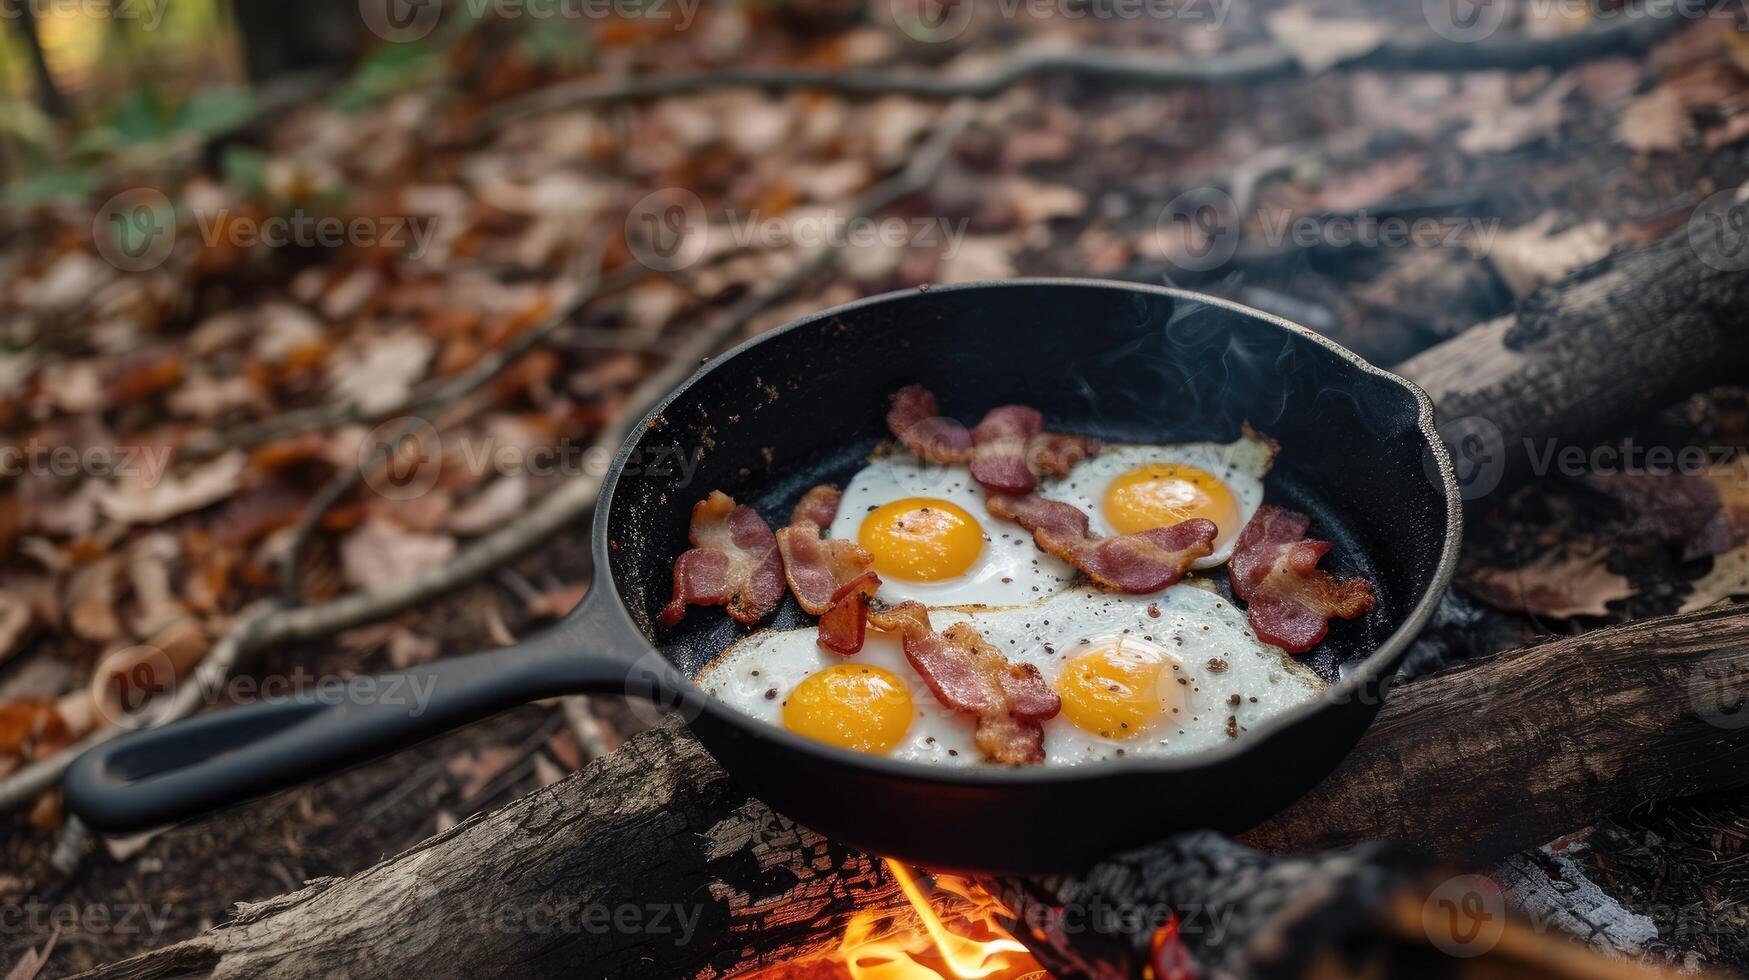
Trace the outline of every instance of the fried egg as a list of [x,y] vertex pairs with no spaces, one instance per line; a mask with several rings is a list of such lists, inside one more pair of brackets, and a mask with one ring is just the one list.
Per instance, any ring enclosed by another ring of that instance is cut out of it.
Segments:
[[1037,549],[1030,535],[1017,525],[993,517],[985,507],[983,490],[971,479],[968,468],[930,465],[905,454],[874,458],[848,482],[829,532],[830,537],[856,541],[874,557],[873,567],[882,580],[878,596],[893,603],[912,598],[928,606],[1013,605],[1031,602],[1069,587],[1078,574],[1070,565]]
[[[1245,737],[1246,729],[1317,697],[1326,685],[1311,670],[1255,638],[1241,611],[1212,591],[1183,584],[1153,596],[1126,596],[1077,587],[1026,606],[989,609],[932,609],[931,622],[938,632],[957,622],[969,622],[1013,662],[1033,663],[1062,700],[1061,713],[1044,723],[1045,766],[1073,765],[1111,758],[1172,756],[1202,751]],[[752,717],[840,747],[919,763],[955,766],[983,764],[973,739],[976,720],[943,707],[905,658],[898,637],[870,630],[861,653],[846,659],[819,649],[814,628],[757,633],[736,643],[700,673],[698,683],[713,697]]]
[[1263,479],[1272,466],[1276,448],[1267,438],[1247,430],[1242,438],[1230,444],[1202,443],[1106,446],[1098,456],[1076,464],[1066,477],[1041,483],[1037,491],[1043,497],[1072,504],[1089,515],[1092,529],[1102,535],[1130,534],[1201,517],[1212,521],[1218,530],[1212,553],[1193,562],[1193,568],[1212,568],[1229,561],[1237,535],[1264,500]]

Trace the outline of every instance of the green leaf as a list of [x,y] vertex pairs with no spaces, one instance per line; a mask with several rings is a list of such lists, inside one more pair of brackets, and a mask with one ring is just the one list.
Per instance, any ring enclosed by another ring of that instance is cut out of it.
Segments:
[[266,154],[255,148],[241,145],[230,145],[225,148],[221,161],[221,172],[223,181],[237,188],[250,197],[262,197],[267,193],[266,168],[269,158]]
[[234,88],[217,88],[199,91],[179,108],[173,122],[173,129],[180,131],[191,131],[210,136],[230,131],[248,122],[256,112],[257,104],[253,95],[246,90]]
[[356,112],[376,104],[388,96],[413,87],[429,78],[441,64],[440,52],[423,42],[408,42],[381,46],[361,64],[350,79],[331,97],[330,105],[341,112]]
[[115,107],[104,127],[112,131],[117,144],[125,144],[157,140],[167,137],[172,131],[169,112],[151,88],[141,87],[134,90]]
[[0,202],[10,206],[25,207],[56,201],[81,201],[96,191],[99,183],[96,175],[82,170],[72,169],[42,174],[13,183],[0,190]]

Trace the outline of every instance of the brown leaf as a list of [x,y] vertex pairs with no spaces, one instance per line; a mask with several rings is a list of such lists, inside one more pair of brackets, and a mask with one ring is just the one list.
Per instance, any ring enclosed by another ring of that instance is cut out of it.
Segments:
[[130,474],[130,478],[99,489],[98,503],[104,514],[113,520],[126,524],[156,524],[175,516],[202,508],[230,496],[239,488],[247,459],[241,452],[232,451],[176,476],[165,475],[155,480],[151,474]]
[[1749,594],[1749,547],[1741,547],[1715,555],[1711,569],[1705,575],[1691,583],[1691,592],[1680,608],[1679,612],[1688,612],[1707,607],[1723,599]]
[[1525,296],[1545,284],[1559,280],[1577,268],[1602,258],[1609,253],[1612,243],[1607,227],[1600,221],[1577,225],[1557,233],[1550,233],[1558,217],[1549,211],[1525,227],[1493,233],[1491,241],[1479,245],[1489,261],[1516,296]]
[[535,617],[558,617],[569,613],[582,599],[590,587],[586,581],[562,586],[548,590],[532,597],[527,603],[526,610],[529,615]]
[[1693,125],[1678,93],[1672,87],[1662,86],[1629,102],[1613,134],[1624,145],[1639,152],[1675,152],[1681,149],[1685,141],[1694,134]]
[[1749,476],[1742,461],[1710,465],[1702,472],[1627,472],[1595,475],[1587,482],[1621,501],[1633,517],[1637,529],[1649,531],[1668,543],[1682,545],[1685,560],[1723,553],[1749,540]]
[[1382,160],[1352,172],[1339,175],[1325,182],[1311,198],[1312,205],[1333,211],[1351,212],[1389,198],[1418,184],[1425,174],[1427,161],[1425,155],[1411,152],[1402,154]]
[[1563,115],[1562,102],[1578,83],[1575,78],[1568,76],[1557,80],[1526,104],[1510,104],[1478,111],[1472,124],[1458,139],[1459,148],[1471,156],[1507,152],[1548,136],[1560,125]]
[[1266,22],[1267,29],[1273,39],[1288,50],[1308,74],[1317,74],[1340,63],[1367,53],[1379,47],[1387,37],[1384,25],[1367,21],[1316,18],[1303,7],[1293,6],[1269,15]]
[[57,943],[60,932],[60,926],[56,925],[48,940],[40,950],[28,949],[7,973],[4,980],[34,980],[43,968]]
[[446,767],[450,774],[460,780],[459,795],[464,802],[470,800],[495,779],[520,760],[521,754],[509,746],[489,746],[463,753],[449,760]]
[[471,536],[482,534],[494,529],[524,510],[528,499],[528,481],[526,473],[512,473],[500,477],[453,511],[448,517],[447,528],[460,535]]
[[407,532],[383,519],[372,517],[343,539],[340,548],[342,564],[347,581],[360,588],[372,588],[410,578],[440,566],[454,554],[457,542],[450,536]]
[[1476,597],[1499,608],[1552,618],[1608,615],[1607,603],[1628,598],[1636,592],[1625,578],[1609,571],[1605,566],[1606,552],[1589,545],[1575,546],[1567,556],[1552,552],[1518,569],[1477,569],[1466,576],[1464,586]]
[[122,555],[108,555],[77,569],[67,581],[64,603],[68,627],[77,637],[94,642],[111,642],[122,635],[122,628],[115,608],[117,599],[116,580],[123,567],[124,559]]

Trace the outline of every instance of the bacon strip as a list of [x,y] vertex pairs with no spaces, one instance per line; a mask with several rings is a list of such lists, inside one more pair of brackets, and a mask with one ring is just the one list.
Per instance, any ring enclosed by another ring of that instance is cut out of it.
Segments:
[[820,617],[818,643],[824,648],[847,656],[861,650],[868,599],[878,590],[880,579],[869,567],[873,557],[854,541],[823,538],[822,527],[831,523],[842,495],[836,488],[824,484],[810,489],[794,511],[791,524],[776,533],[786,583],[805,612]]
[[1038,548],[1068,562],[1103,587],[1134,594],[1157,592],[1178,582],[1196,559],[1210,554],[1218,529],[1213,522],[1197,517],[1172,526],[1115,537],[1101,537],[1091,532],[1089,517],[1072,504],[1033,496],[992,495],[985,500],[991,514],[1016,522],[1032,534]]
[[663,625],[672,626],[683,620],[687,605],[724,605],[734,620],[751,625],[768,615],[782,598],[784,587],[783,570],[777,542],[768,525],[753,508],[738,504],[722,491],[715,491],[693,508],[689,537],[694,546],[675,561],[672,598],[658,618]]
[[927,461],[942,465],[965,463],[971,459],[972,437],[962,424],[940,416],[938,403],[932,392],[920,385],[911,385],[894,393],[887,417],[888,430],[912,453]]
[[1307,652],[1325,637],[1331,616],[1352,620],[1371,611],[1375,605],[1374,589],[1369,581],[1356,577],[1339,582],[1316,565],[1333,546],[1329,541],[1304,539],[1311,520],[1305,515],[1271,505],[1261,506],[1239,535],[1228,570],[1235,594],[1247,603],[1247,617],[1260,639],[1296,654]]
[[1065,476],[1075,463],[1098,454],[1100,442],[1090,437],[1043,431],[1043,417],[1037,410],[1017,404],[992,408],[969,433],[958,422],[940,417],[936,396],[918,384],[895,392],[887,419],[890,431],[906,448],[924,460],[941,465],[969,463],[972,476],[987,492],[1016,495],[1029,493],[1037,484],[1039,473],[1057,477]]
[[988,761],[1008,765],[1038,764],[1044,761],[1042,722],[1056,715],[1062,704],[1032,664],[1013,664],[969,624],[957,623],[938,634],[933,628],[924,605],[908,600],[884,611],[869,613],[869,622],[882,631],[900,633],[905,655],[941,704],[953,711],[977,717],[975,743]]
[[794,524],[804,520],[809,520],[821,528],[828,528],[834,520],[843,495],[839,489],[829,484],[821,484],[810,489],[798,503],[791,516],[790,523]]

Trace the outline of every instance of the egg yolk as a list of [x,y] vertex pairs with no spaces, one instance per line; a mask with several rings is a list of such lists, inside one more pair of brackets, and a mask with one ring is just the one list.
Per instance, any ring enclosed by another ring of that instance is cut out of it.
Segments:
[[783,726],[799,734],[848,749],[873,754],[889,754],[903,739],[914,715],[913,701],[901,680],[891,672],[875,666],[848,663],[828,667],[807,677],[791,691],[783,706]]
[[939,581],[961,576],[977,559],[983,547],[982,529],[974,517],[962,508],[945,500],[929,498],[905,498],[884,504],[868,514],[861,525],[858,537],[860,545],[872,555],[874,568],[882,577],[921,582]]
[[1063,668],[1056,683],[1063,717],[1080,729],[1109,739],[1128,739],[1148,729],[1160,717],[1182,703],[1181,670],[1172,670],[1180,661],[1160,647],[1133,637],[1124,636],[1088,642]]
[[1135,467],[1112,480],[1105,493],[1102,505],[1107,522],[1118,534],[1128,534],[1173,525],[1192,518],[1205,518],[1217,525],[1218,533],[1215,542],[1217,548],[1238,531],[1240,509],[1227,485],[1205,470],[1184,464],[1166,463]]

